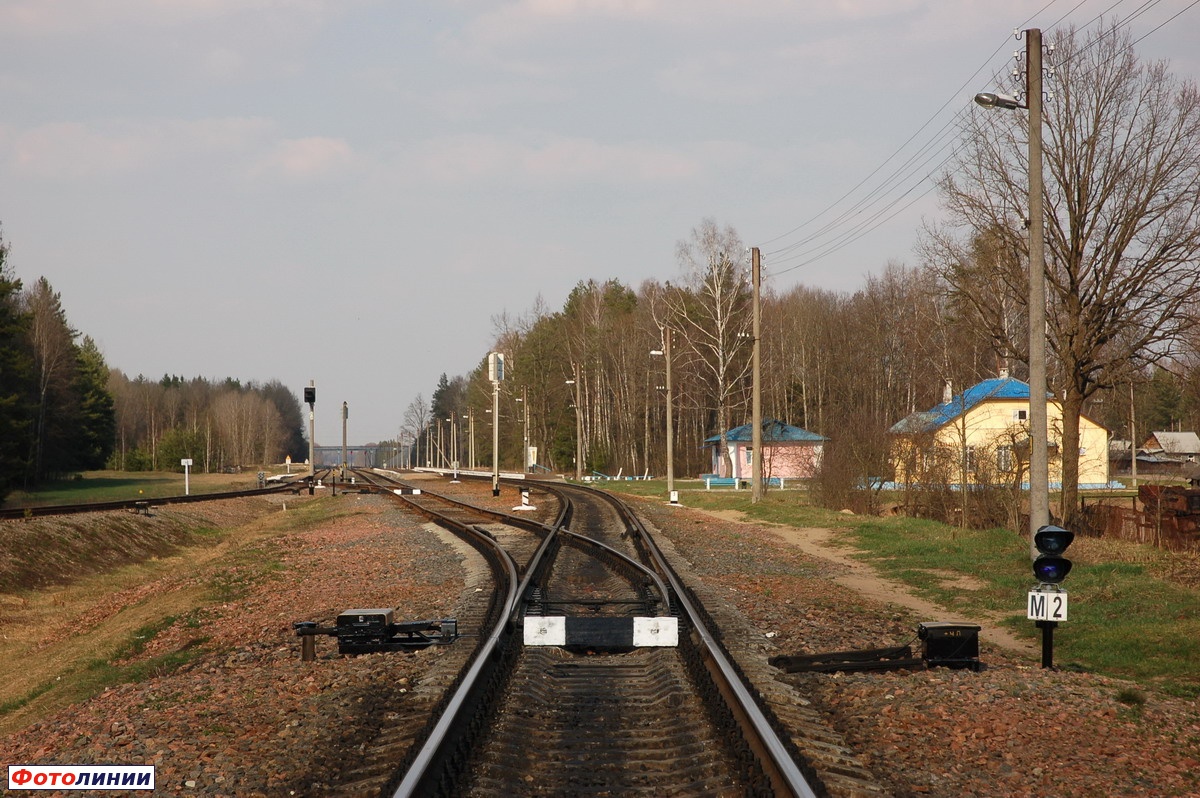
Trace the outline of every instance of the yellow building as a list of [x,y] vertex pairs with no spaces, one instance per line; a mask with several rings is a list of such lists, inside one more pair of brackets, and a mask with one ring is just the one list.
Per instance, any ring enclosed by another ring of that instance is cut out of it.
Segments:
[[[890,430],[894,437],[892,455],[896,483],[937,482],[941,484],[1027,484],[1029,452],[1029,385],[1003,375],[998,378],[985,380],[955,396],[947,395],[942,403],[928,411],[914,413],[894,425]],[[1086,417],[1080,417],[1079,488],[1102,487],[1108,485],[1108,429]],[[1047,401],[1050,482],[1053,489],[1061,486],[1062,406],[1052,396]]]

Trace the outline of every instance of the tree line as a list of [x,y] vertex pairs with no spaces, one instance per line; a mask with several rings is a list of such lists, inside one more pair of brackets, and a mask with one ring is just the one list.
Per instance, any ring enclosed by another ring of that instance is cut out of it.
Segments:
[[289,456],[297,463],[307,459],[308,445],[303,429],[303,414],[298,396],[278,380],[242,383],[232,378],[217,382],[198,377],[187,380],[170,374],[154,382],[140,375],[132,380],[117,369],[112,371],[107,385],[115,403],[115,442],[108,466],[121,471],[180,470],[181,459],[192,459],[195,471],[204,473],[238,470],[244,465],[278,464]]
[[0,501],[14,488],[30,488],[49,479],[78,470],[103,468],[113,447],[114,405],[106,386],[110,372],[95,342],[69,326],[60,298],[44,277],[26,289],[8,265],[8,246],[0,235]]
[[218,382],[169,376],[155,382],[140,376],[133,379],[107,365],[94,340],[71,327],[60,296],[43,276],[26,289],[8,261],[9,248],[0,235],[0,501],[14,489],[28,489],[81,471],[108,468],[123,470],[179,469],[182,458],[192,458],[198,471],[226,470],[246,464],[274,463],[289,455],[302,460],[307,452],[299,399],[278,381],[242,384],[233,378]]
[[[1064,408],[1062,517],[1076,520],[1079,417],[1086,414],[1120,437],[1134,437],[1139,430],[1200,428],[1200,90],[1170,73],[1165,63],[1140,63],[1127,29],[1115,22],[1084,36],[1068,29],[1053,34],[1056,86],[1045,104],[1046,248],[1048,387]],[[1028,380],[1028,128],[1025,114],[972,108],[961,117],[960,141],[937,185],[945,216],[920,230],[915,268],[892,262],[856,292],[835,292],[805,287],[772,289],[770,252],[765,260],[760,349],[764,414],[830,438],[816,491],[828,504],[843,505],[890,473],[888,428],[910,413],[937,405],[948,383],[957,391],[1003,370]],[[677,249],[679,276],[674,282],[647,281],[635,289],[614,280],[580,282],[557,311],[539,297],[526,315],[496,317],[493,350],[506,354],[509,378],[501,387],[501,463],[522,464],[525,438],[536,448],[536,464],[561,472],[573,471],[577,450],[582,473],[662,474],[665,470],[664,378],[663,345],[672,337],[676,472],[694,475],[713,470],[706,440],[750,419],[751,288],[746,247],[732,227],[706,218]],[[428,407],[420,396],[405,415],[402,433],[423,465],[470,449],[461,439],[491,411],[485,357],[470,374],[441,380]],[[491,462],[489,445],[477,460]]]

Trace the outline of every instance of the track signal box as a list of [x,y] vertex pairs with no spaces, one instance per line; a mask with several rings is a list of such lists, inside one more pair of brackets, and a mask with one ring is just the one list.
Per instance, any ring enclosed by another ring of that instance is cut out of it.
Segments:
[[922,657],[929,667],[944,667],[982,671],[984,666],[979,659],[978,634],[981,628],[979,625],[945,622],[932,622],[918,624],[918,636],[922,643]]

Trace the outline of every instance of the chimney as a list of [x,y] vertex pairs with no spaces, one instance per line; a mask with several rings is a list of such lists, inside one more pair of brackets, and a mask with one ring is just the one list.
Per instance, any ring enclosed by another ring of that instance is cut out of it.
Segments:
[[942,403],[947,404],[953,400],[952,383],[949,379],[944,381]]
[[1002,380],[1006,380],[1010,378],[1010,373],[1008,368],[999,368],[999,378]]

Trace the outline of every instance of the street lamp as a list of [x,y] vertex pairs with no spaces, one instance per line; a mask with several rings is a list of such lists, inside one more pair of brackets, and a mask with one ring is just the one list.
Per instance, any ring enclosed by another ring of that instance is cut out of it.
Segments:
[[489,353],[489,379],[492,384],[492,497],[500,496],[499,480],[499,433],[498,429],[499,421],[499,392],[500,384],[504,379],[504,354],[496,352]]
[[670,502],[677,503],[677,497],[674,486],[673,447],[673,402],[671,346],[672,332],[669,328],[663,328],[663,350],[652,350],[649,354],[664,357],[665,361],[666,439],[666,466],[668,497]]
[[1031,452],[1030,457],[1030,510],[1029,527],[1031,556],[1036,558],[1037,552],[1034,540],[1036,531],[1049,523],[1049,485],[1045,342],[1045,273],[1042,150],[1042,35],[1041,29],[1026,29],[1026,104],[1022,104],[1012,97],[994,93],[979,93],[974,100],[982,106],[1006,109],[1027,108],[1029,113],[1028,128],[1029,187],[1028,191],[1029,221],[1029,375]]
[[575,459],[576,481],[582,481],[582,422],[580,402],[580,391],[578,367],[574,362],[572,366],[574,378],[565,381],[565,384],[574,386],[574,398],[576,421],[576,446]]
[[438,426],[438,467],[447,470],[450,466],[449,444],[448,437],[449,437],[446,420],[439,417],[437,420]]
[[523,407],[524,426],[523,437],[523,454],[522,461],[524,473],[529,473],[530,469],[530,443],[529,432],[530,414],[528,400],[528,390],[527,386],[522,386],[522,397],[516,398],[516,402],[522,403]]
[[462,418],[467,420],[468,428],[468,461],[470,470],[474,471],[476,466],[475,439],[473,413],[473,408],[468,407],[468,414],[462,415]]
[[763,496],[763,471],[760,352],[761,324],[760,298],[761,288],[761,257],[759,248],[755,246],[752,250],[752,331],[753,335],[752,366],[752,503],[759,503]]
[[449,432],[450,438],[449,447],[451,462],[451,469],[453,473],[452,483],[458,483],[459,456],[458,447],[458,438],[456,422],[456,414],[452,412],[451,416],[447,420],[449,427]]
[[343,483],[346,479],[347,459],[347,431],[348,409],[348,403],[344,401],[342,407],[342,433],[342,449],[341,476]]

